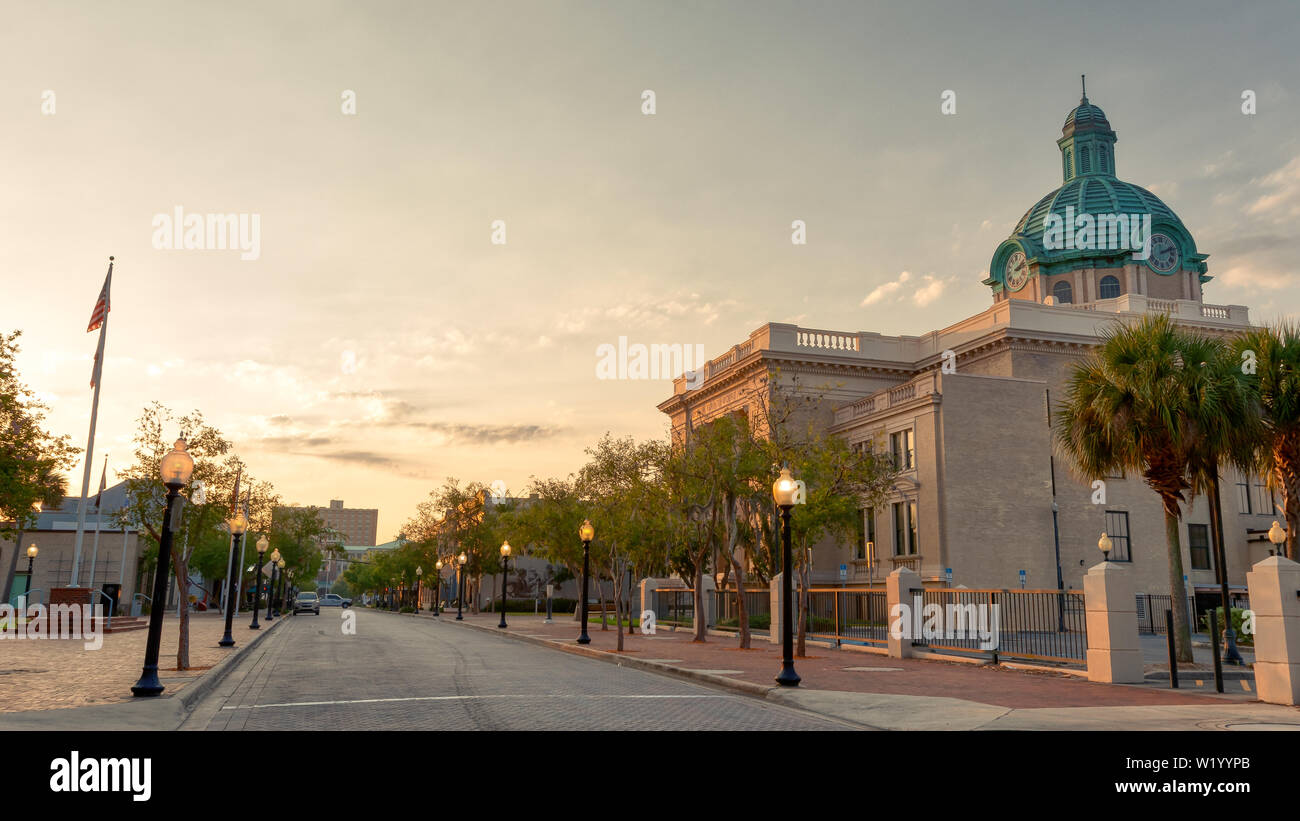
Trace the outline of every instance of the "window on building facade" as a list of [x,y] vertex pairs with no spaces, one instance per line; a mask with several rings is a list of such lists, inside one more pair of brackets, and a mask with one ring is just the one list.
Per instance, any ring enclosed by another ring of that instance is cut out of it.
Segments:
[[1268,515],[1276,512],[1275,502],[1271,492],[1264,481],[1260,479],[1255,484],[1256,495],[1255,496],[1255,509],[1256,513]]
[[858,541],[856,555],[856,559],[874,560],[874,543],[876,539],[876,531],[875,510],[870,508],[859,509],[858,532]]
[[1248,482],[1242,481],[1236,483],[1239,496],[1239,512],[1242,514],[1249,514],[1253,512],[1251,501],[1250,487]]
[[1209,545],[1209,534],[1208,525],[1202,524],[1188,524],[1188,540],[1191,564],[1192,569],[1201,570],[1211,570],[1211,555]]
[[1072,303],[1072,288],[1069,282],[1062,280],[1054,284],[1052,294],[1058,304],[1068,304]]
[[915,502],[895,502],[892,506],[894,533],[894,556],[909,556],[917,554],[917,507]]
[[914,555],[918,552],[917,525],[917,504],[914,502],[909,502],[907,506],[908,532],[908,555]]
[[1107,275],[1100,280],[1099,287],[1099,299],[1105,299],[1120,297],[1120,284],[1118,279],[1112,275]]
[[1112,549],[1109,557],[1110,561],[1131,561],[1128,511],[1106,511],[1106,532],[1112,543]]
[[891,451],[895,467],[901,471],[911,470],[914,466],[914,441],[912,428],[902,431],[892,433],[890,437]]

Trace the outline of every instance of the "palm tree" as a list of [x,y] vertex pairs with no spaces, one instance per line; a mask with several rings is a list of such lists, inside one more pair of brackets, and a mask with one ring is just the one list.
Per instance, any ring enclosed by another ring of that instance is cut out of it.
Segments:
[[1238,337],[1232,345],[1234,361],[1243,373],[1249,394],[1259,408],[1262,424],[1262,434],[1254,453],[1253,468],[1266,476],[1271,489],[1281,494],[1287,534],[1286,555],[1290,560],[1300,560],[1297,550],[1297,527],[1300,523],[1300,327],[1290,322],[1282,322],[1270,327],[1254,328]]
[[1189,477],[1193,493],[1206,495],[1210,508],[1210,525],[1214,546],[1216,567],[1224,616],[1222,626],[1225,645],[1225,660],[1234,664],[1242,664],[1232,631],[1228,581],[1227,555],[1225,550],[1220,485],[1220,466],[1227,461],[1239,470],[1250,472],[1261,433],[1260,414],[1239,365],[1240,359],[1234,356],[1230,345],[1224,341],[1185,331],[1186,344],[1183,350],[1193,417],[1190,430]]
[[[1068,378],[1065,399],[1057,408],[1056,445],[1076,472],[1091,480],[1132,472],[1141,474],[1146,484],[1160,496],[1164,508],[1168,561],[1168,584],[1173,603],[1182,600],[1184,585],[1180,535],[1181,503],[1185,502],[1184,491],[1191,489],[1188,472],[1199,436],[1196,425],[1203,412],[1197,393],[1203,380],[1195,378],[1198,369],[1185,367],[1185,361],[1203,362],[1204,345],[1178,328],[1168,316],[1151,314],[1132,324],[1119,324],[1103,333],[1101,345],[1075,365]],[[1179,661],[1193,661],[1187,608],[1172,606],[1174,635]]]

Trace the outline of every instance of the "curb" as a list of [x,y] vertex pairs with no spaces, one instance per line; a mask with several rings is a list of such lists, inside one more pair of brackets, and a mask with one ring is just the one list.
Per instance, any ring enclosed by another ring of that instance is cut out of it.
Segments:
[[236,645],[235,651],[216,665],[197,681],[183,688],[180,692],[162,696],[162,698],[177,699],[184,710],[189,711],[197,701],[206,695],[222,681],[236,661],[245,653],[257,645],[283,621],[284,616],[279,616],[269,625],[263,623],[256,636],[246,643]]

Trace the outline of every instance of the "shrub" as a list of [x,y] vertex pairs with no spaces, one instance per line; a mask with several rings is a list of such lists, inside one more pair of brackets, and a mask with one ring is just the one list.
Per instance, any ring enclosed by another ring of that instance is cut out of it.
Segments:
[[[1237,645],[1253,646],[1253,635],[1243,633],[1242,631],[1245,609],[1233,607],[1232,612],[1232,624],[1236,639]],[[1222,631],[1223,621],[1223,609],[1220,605],[1214,609],[1217,627]],[[1209,616],[1208,611],[1201,618],[1202,627],[1208,634],[1209,630]]]
[[414,613],[415,609],[411,606],[407,605],[409,606],[404,606],[400,608],[399,613]]

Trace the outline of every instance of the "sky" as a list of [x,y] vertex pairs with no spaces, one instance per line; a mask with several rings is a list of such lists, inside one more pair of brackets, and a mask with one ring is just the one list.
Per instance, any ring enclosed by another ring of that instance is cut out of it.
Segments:
[[[1080,6],[1018,3],[504,2],[5,3],[0,43],[0,330],[22,329],[21,377],[51,407],[50,428],[85,447],[95,335],[84,332],[111,254],[116,257],[95,459],[124,469],[140,409],[155,400],[180,413],[196,409],[230,438],[250,469],[291,503],[380,508],[379,541],[394,537],[420,501],[448,476],[526,490],[529,478],[568,475],[602,434],[665,437],[668,421],[654,406],[672,394],[671,381],[597,379],[598,347],[619,342],[699,345],[713,359],[769,320],[823,329],[916,335],[947,326],[990,305],[985,279],[993,251],[1029,207],[1060,184],[1059,128],[1079,98],[1079,74],[1116,131],[1117,176],[1152,190],[1177,212],[1209,259],[1208,303],[1249,305],[1254,322],[1300,312],[1295,260],[1300,254],[1300,59],[1293,45],[1300,17],[1293,3],[1091,3]],[[180,208],[182,215],[239,214],[260,242],[168,249],[160,226]],[[805,222],[807,244],[791,243],[793,221]],[[955,93],[956,113],[941,112],[944,91]],[[1254,91],[1256,113],[1242,113],[1244,91]]]

